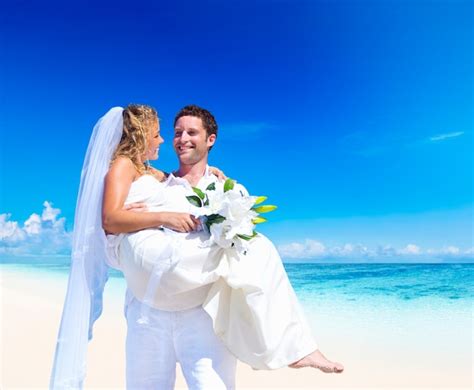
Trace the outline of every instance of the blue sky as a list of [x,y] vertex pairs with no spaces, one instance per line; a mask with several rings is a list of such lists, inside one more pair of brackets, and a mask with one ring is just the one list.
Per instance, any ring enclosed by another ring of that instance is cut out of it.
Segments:
[[155,166],[170,171],[178,165],[170,142],[174,115],[183,105],[194,103],[212,110],[221,128],[210,162],[247,186],[252,194],[263,194],[280,207],[260,230],[270,236],[287,257],[335,256],[339,248],[362,248],[373,257],[390,250],[398,256],[444,254],[472,257],[473,165],[473,2],[466,1],[259,1],[225,2],[155,2],[115,3],[74,1],[65,6],[62,2],[17,2],[4,5],[0,22],[1,52],[1,152],[0,245],[12,247],[12,231],[21,230],[15,242],[25,247],[37,223],[41,229],[56,229],[63,236],[72,229],[76,196],[82,160],[94,122],[111,107],[136,102],[151,104],[159,110],[165,142]]

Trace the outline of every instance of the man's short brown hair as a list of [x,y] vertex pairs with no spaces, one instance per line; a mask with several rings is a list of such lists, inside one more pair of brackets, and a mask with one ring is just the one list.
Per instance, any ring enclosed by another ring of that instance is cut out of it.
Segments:
[[177,114],[174,121],[174,126],[176,126],[176,123],[180,117],[187,116],[192,116],[200,118],[202,120],[203,126],[206,131],[208,137],[213,134],[217,135],[218,126],[214,117],[209,111],[196,105],[187,105],[180,110]]

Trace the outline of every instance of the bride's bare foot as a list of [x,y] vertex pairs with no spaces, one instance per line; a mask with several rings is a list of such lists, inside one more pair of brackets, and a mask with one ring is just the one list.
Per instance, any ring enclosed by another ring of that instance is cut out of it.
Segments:
[[339,363],[329,361],[319,350],[315,350],[315,351],[289,366],[291,368],[298,368],[311,367],[319,369],[326,373],[341,373],[344,369],[343,365]]

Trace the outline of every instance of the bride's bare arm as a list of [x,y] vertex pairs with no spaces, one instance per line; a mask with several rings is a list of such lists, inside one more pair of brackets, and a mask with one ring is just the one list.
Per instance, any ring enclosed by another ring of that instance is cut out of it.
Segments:
[[132,232],[152,227],[165,226],[171,229],[182,232],[188,232],[196,229],[198,222],[195,218],[186,213],[166,212],[136,212],[123,209],[124,204],[132,183],[136,179],[137,173],[132,162],[126,158],[118,158],[111,166],[105,178],[104,194],[102,212],[102,224],[105,231],[114,234]]

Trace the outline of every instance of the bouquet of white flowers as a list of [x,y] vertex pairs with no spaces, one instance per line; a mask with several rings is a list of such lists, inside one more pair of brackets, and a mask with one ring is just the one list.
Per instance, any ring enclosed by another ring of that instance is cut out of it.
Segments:
[[225,249],[233,247],[240,252],[246,252],[248,245],[248,241],[257,236],[255,229],[255,225],[267,221],[258,214],[275,210],[277,206],[271,205],[261,205],[267,198],[263,196],[250,196],[245,194],[241,186],[231,179],[228,179],[224,182],[216,182],[211,184],[203,191],[193,186],[194,195],[187,196],[188,201],[195,207],[194,214],[202,218],[203,223],[209,231],[211,237],[208,244],[215,244]]

